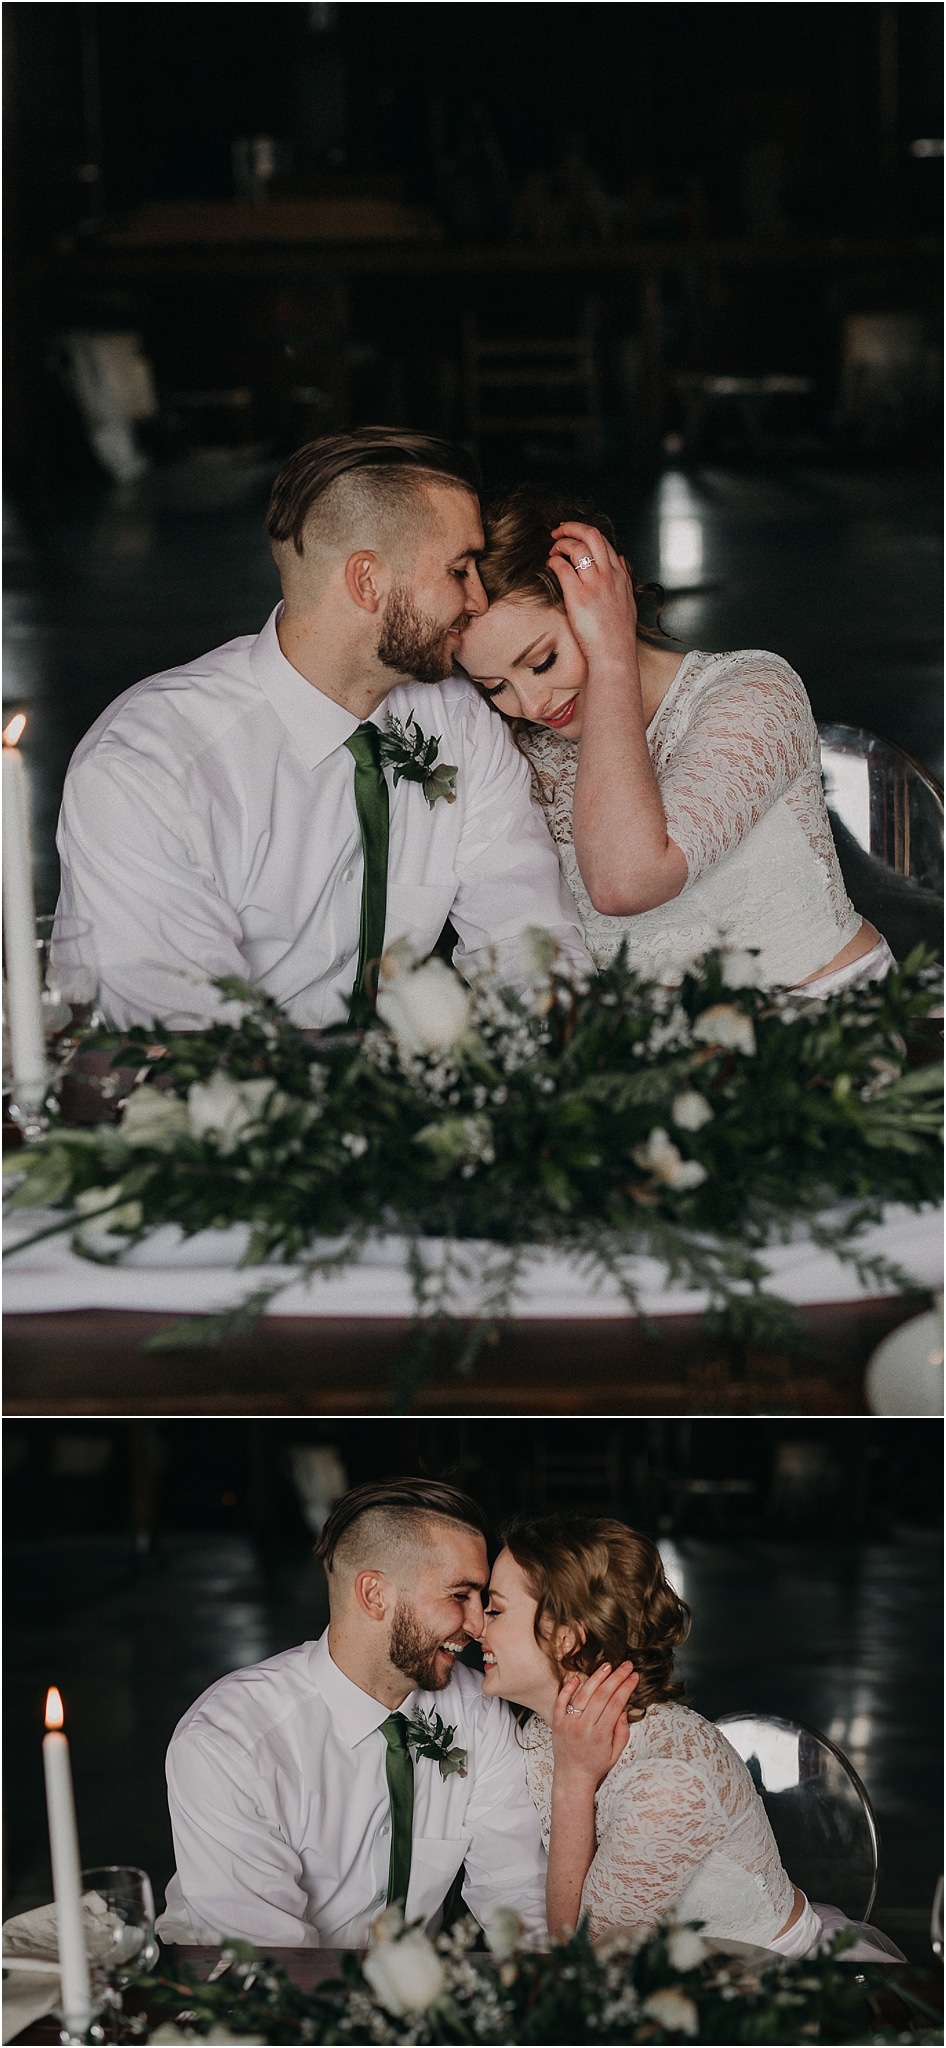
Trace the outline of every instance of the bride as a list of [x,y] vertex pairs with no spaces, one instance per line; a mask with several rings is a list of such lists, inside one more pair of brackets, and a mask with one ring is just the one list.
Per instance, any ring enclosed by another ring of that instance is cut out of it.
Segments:
[[587,1915],[593,1937],[614,1926],[699,1919],[710,1936],[747,1941],[795,1956],[808,1953],[822,1938],[822,1922],[784,1870],[764,1807],[746,1767],[716,1728],[681,1702],[682,1686],[673,1679],[673,1651],[688,1633],[689,1611],[667,1582],[656,1545],[616,1520],[570,1515],[512,1521],[492,1573],[482,1641],[486,1694],[513,1700],[529,1714],[522,1735],[527,1784],[540,1816],[548,1853],[547,1912],[552,1939]]
[[671,650],[638,624],[635,584],[600,514],[593,525],[572,515],[573,505],[525,487],[487,507],[480,575],[491,600],[488,612],[468,624],[459,642],[463,669],[508,721],[526,755],[597,965],[603,965],[626,942],[629,965],[654,978],[671,978],[714,945],[757,950],[755,977],[761,985],[801,985],[817,996],[854,980],[882,978],[894,960],[884,938],[856,912],[846,895],[824,802],[817,732],[803,685],[785,660],[754,650],[719,655]]

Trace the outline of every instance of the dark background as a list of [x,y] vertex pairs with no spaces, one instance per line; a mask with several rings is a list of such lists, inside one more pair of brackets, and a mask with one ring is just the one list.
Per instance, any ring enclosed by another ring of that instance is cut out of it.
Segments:
[[[582,5],[579,15],[527,5],[11,5],[7,6],[8,226],[11,255],[8,458],[23,488],[87,468],[68,404],[49,369],[50,339],[73,326],[140,330],[158,378],[162,413],[150,436],[163,451],[190,436],[254,431],[289,445],[321,427],[375,416],[452,433],[465,430],[461,329],[470,315],[498,334],[576,331],[589,296],[597,307],[606,459],[648,459],[684,423],[679,374],[796,372],[815,380],[811,399],[774,408],[777,436],[815,448],[884,438],[880,420],[835,418],[848,316],[909,311],[921,317],[934,358],[886,438],[919,456],[933,424],[941,188],[941,11],[934,4]],[[264,205],[239,204],[234,146],[262,134],[272,145]],[[243,417],[181,415],[180,392],[248,387]],[[231,241],[194,242],[194,203],[219,202],[241,215]],[[362,200],[357,234],[329,245],[317,202]],[[311,201],[309,232],[290,248],[277,224],[281,201]],[[400,240],[387,240],[379,205],[405,207]],[[521,470],[521,446],[487,452]],[[163,207],[160,246],[143,231]]]
[[710,1717],[742,1708],[802,1719],[838,1741],[863,1779],[879,1814],[885,1865],[876,1918],[912,1955],[929,1957],[929,1911],[939,1862],[941,1531],[941,1430],[906,1421],[340,1420],[8,1423],[5,1429],[7,1913],[49,1897],[40,1749],[45,1688],[58,1683],[66,1700],[84,1861],[137,1861],[162,1889],[173,1865],[163,1783],[163,1753],[179,1715],[216,1676],[320,1633],[326,1619],[324,1585],[292,1474],[294,1450],[313,1443],[334,1450],[350,1483],[402,1471],[449,1479],[475,1494],[497,1527],[510,1509],[582,1506],[624,1518],[658,1538],[670,1576],[694,1609],[693,1633],[680,1658],[692,1705]]

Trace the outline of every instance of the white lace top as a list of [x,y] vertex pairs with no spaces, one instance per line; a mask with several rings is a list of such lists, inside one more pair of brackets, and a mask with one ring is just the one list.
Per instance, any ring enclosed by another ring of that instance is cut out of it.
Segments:
[[862,921],[846,895],[823,797],[819,740],[809,701],[799,678],[783,659],[767,651],[747,650],[720,654],[691,651],[684,658],[648,729],[648,742],[671,838],[681,847],[688,863],[688,880],[680,896],[649,911],[621,918],[595,911],[580,875],[572,839],[572,806],[580,745],[544,727],[524,725],[521,744],[537,772],[538,792],[596,964],[604,965],[626,940],[630,965],[657,979],[673,975],[717,943],[759,949],[758,976],[762,985],[794,984],[825,967],[856,934]]
[[[677,1702],[651,1706],[642,1720],[630,1725],[628,1743],[595,1794],[597,1848],[582,1891],[582,1912],[590,1917],[592,1937],[611,1927],[652,1923],[665,1916],[678,1922],[699,1918],[711,1935],[768,1945],[789,1918],[794,1902],[792,1881],[784,1871],[766,1813],[746,1767],[715,1726]],[[527,1781],[548,1848],[553,1767],[551,1730],[535,1717],[523,1729]]]

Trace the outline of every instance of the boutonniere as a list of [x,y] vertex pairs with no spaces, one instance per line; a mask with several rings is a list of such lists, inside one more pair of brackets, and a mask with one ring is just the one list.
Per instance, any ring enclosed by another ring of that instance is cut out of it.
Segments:
[[453,1773],[466,1777],[467,1750],[451,1746],[456,1728],[444,1724],[439,1714],[428,1715],[418,1708],[407,1721],[407,1741],[416,1751],[418,1757],[426,1757],[438,1763],[442,1779],[446,1780]]
[[392,713],[388,714],[386,732],[381,735],[380,750],[382,761],[392,766],[395,786],[401,779],[420,782],[429,808],[442,796],[450,804],[456,800],[455,782],[458,767],[442,763],[435,768],[440,742],[439,737],[425,737],[412,711],[404,724]]

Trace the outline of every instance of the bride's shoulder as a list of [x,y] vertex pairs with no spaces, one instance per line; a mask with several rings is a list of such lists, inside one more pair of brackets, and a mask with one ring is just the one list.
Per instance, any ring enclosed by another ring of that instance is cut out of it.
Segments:
[[685,680],[693,692],[701,695],[714,690],[735,690],[742,686],[766,690],[782,690],[807,702],[807,697],[802,680],[786,658],[771,650],[756,648],[744,648],[713,653],[701,652],[691,657]]
[[631,1724],[632,1742],[627,1746],[641,1755],[689,1756],[698,1751],[717,1747],[722,1739],[713,1725],[692,1709],[678,1701],[665,1701],[650,1706],[642,1720]]

